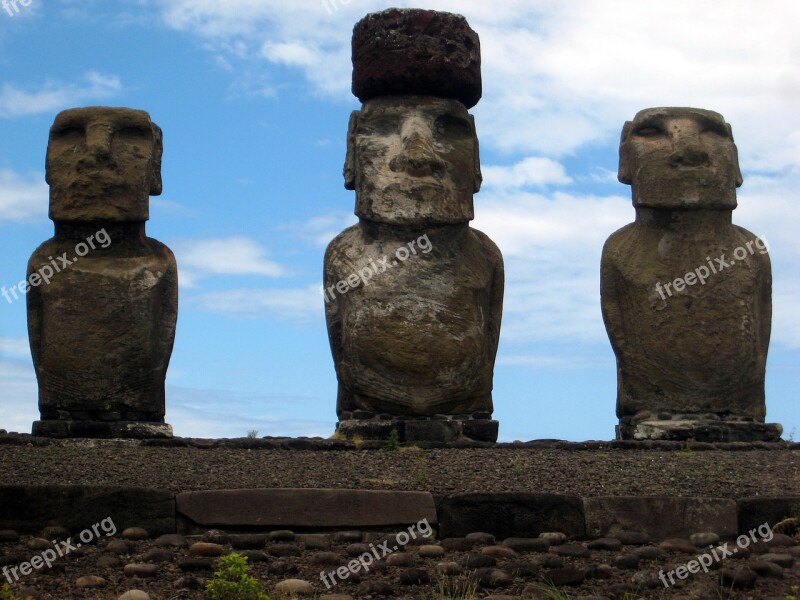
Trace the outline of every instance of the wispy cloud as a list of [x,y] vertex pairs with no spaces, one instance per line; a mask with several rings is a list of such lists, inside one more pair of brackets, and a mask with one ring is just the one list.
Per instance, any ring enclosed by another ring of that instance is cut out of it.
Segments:
[[214,276],[237,275],[253,275],[267,277],[277,277],[284,274],[285,270],[280,264],[267,258],[267,250],[255,240],[240,235],[222,238],[179,240],[171,245],[179,265],[181,287],[194,287],[201,279]]
[[562,164],[550,158],[536,157],[528,157],[511,166],[485,166],[481,168],[483,176],[483,186],[487,188],[509,189],[531,187],[540,187],[548,185],[565,185],[571,183],[572,179],[568,176]]
[[4,84],[0,93],[0,117],[9,118],[52,112],[84,103],[88,100],[103,99],[118,95],[123,88],[119,78],[114,75],[106,75],[92,70],[84,74],[79,84],[55,80],[49,80],[36,88],[30,87],[26,89],[16,84],[8,83]]
[[324,300],[321,283],[310,284],[303,288],[245,289],[236,289],[201,293],[192,299],[192,303],[204,310],[236,317],[251,318],[260,317],[287,318],[303,322],[320,319],[324,313]]
[[41,220],[47,215],[48,207],[49,189],[44,180],[44,174],[35,172],[24,176],[10,169],[0,169],[0,220],[19,221]]

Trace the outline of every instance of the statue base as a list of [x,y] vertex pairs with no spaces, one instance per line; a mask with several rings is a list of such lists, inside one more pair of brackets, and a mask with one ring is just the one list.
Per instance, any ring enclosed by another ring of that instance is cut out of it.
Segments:
[[717,416],[701,415],[676,415],[665,419],[647,419],[634,421],[631,417],[621,419],[616,428],[616,439],[621,440],[651,440],[717,442],[779,442],[784,428],[779,424],[740,420],[724,420]]
[[385,414],[376,415],[367,411],[357,410],[343,413],[336,427],[336,433],[349,439],[357,437],[363,440],[388,440],[395,430],[398,441],[406,443],[423,442],[450,442],[461,440],[496,443],[500,422],[491,419],[490,413],[475,413],[471,415],[435,415],[431,417],[393,415]]
[[59,438],[125,438],[132,439],[173,438],[172,426],[163,422],[145,421],[108,421],[86,420],[58,420],[54,419],[34,421],[32,429],[32,435],[37,436]]

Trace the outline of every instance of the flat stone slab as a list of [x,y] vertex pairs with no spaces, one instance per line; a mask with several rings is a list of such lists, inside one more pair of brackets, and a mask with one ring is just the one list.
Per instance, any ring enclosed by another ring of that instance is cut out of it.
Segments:
[[657,440],[711,442],[775,442],[780,441],[783,430],[781,424],[726,421],[698,420],[647,420],[636,423],[621,423],[616,428],[618,439],[635,440]]
[[771,526],[787,518],[800,514],[800,496],[777,497],[768,498],[760,497],[744,498],[737,500],[739,525],[739,533],[746,533],[766,522]]
[[564,532],[568,537],[585,538],[585,526],[582,500],[578,497],[558,494],[519,492],[500,492],[496,493],[465,493],[446,496],[439,505],[440,538],[464,536],[475,531],[491,533],[499,539],[511,537],[536,537],[541,533],[551,531]]
[[433,496],[427,492],[380,491],[368,490],[285,488],[271,489],[212,490],[180,493],[176,497],[176,506],[178,513],[200,526],[229,527],[297,528],[304,527],[384,527],[414,524],[426,519],[431,526],[438,522]]
[[173,434],[172,426],[166,423],[146,421],[106,421],[84,420],[41,420],[33,422],[32,435],[59,438],[75,438],[152,439],[157,438],[161,439],[172,438]]
[[176,524],[174,495],[168,491],[136,487],[75,485],[0,485],[0,529],[11,529],[21,532],[37,532],[48,525],[57,524],[75,533],[110,517],[119,532],[128,527],[143,527],[152,535],[175,532]]
[[583,500],[586,522],[586,533],[589,538],[612,537],[618,531],[635,531],[647,533],[652,539],[659,540],[674,537],[688,538],[691,534],[701,532],[714,532],[722,538],[733,538],[738,534],[737,505],[736,500],[715,498],[667,497],[588,497]]

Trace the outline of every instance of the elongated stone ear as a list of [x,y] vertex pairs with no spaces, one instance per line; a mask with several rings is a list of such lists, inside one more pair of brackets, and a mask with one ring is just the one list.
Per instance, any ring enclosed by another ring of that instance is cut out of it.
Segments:
[[472,124],[473,135],[474,139],[474,149],[473,172],[474,182],[473,189],[473,193],[478,193],[481,187],[482,181],[482,175],[480,167],[480,162],[479,143],[475,126],[474,116],[470,115],[469,117]]
[[632,181],[632,177],[630,169],[629,153],[627,145],[627,141],[632,127],[632,121],[626,121],[623,127],[620,140],[619,151],[619,156],[618,179],[621,183],[630,185]]
[[[738,189],[743,183],[743,177],[740,168],[738,156],[738,149],[734,143],[735,176],[736,186]],[[732,142],[734,140],[732,132],[732,128],[730,124],[726,122],[726,125]]]
[[161,171],[163,148],[163,133],[161,129],[156,123],[152,123],[154,144],[153,155],[150,166],[150,187],[149,194],[155,196],[162,194],[162,176]]
[[347,137],[347,146],[345,163],[343,171],[346,189],[351,190],[355,190],[355,134],[358,123],[358,119],[360,111],[352,111],[349,122]]

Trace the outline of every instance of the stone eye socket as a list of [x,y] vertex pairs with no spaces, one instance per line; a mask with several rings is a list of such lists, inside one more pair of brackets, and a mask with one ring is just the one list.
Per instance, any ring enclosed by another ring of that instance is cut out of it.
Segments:
[[635,130],[635,134],[642,137],[657,137],[663,133],[662,129],[654,125],[645,125],[641,126]]
[[116,136],[123,139],[140,140],[149,139],[153,133],[150,130],[139,126],[130,126],[121,128],[116,132]]
[[84,129],[76,126],[66,126],[54,131],[54,137],[60,141],[71,142],[78,142],[82,140],[84,136]]
[[437,134],[448,137],[467,137],[472,135],[472,130],[470,124],[464,119],[448,115],[443,115],[436,118],[435,123],[435,127]]

